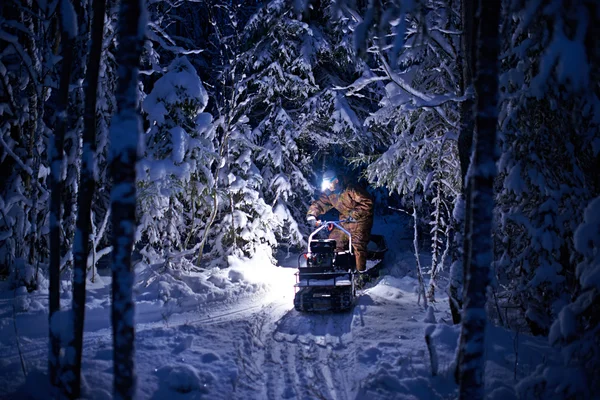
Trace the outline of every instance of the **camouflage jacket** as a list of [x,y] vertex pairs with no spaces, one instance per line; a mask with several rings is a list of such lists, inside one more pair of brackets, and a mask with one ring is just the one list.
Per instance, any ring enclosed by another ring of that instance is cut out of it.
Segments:
[[316,217],[325,213],[333,208],[337,209],[340,214],[340,219],[345,219],[350,216],[358,222],[372,220],[374,204],[372,197],[366,190],[359,186],[352,184],[348,184],[341,193],[327,192],[322,194],[309,208],[307,215],[312,215]]

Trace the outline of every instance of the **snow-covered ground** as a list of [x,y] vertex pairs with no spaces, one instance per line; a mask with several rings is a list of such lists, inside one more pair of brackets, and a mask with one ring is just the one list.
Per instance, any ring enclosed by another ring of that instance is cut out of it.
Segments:
[[[230,269],[176,279],[146,266],[140,266],[136,314],[136,365],[138,377],[138,399],[433,399],[452,398],[456,392],[452,363],[456,349],[459,329],[451,325],[447,302],[441,292],[432,314],[417,303],[416,281],[410,272],[414,267],[406,221],[390,218],[377,221],[374,230],[385,233],[390,247],[383,276],[363,290],[351,312],[335,314],[301,314],[293,309],[294,268],[268,266],[265,260],[257,259],[241,262]],[[45,372],[47,360],[47,296],[43,293],[26,294],[22,291],[7,291],[5,285],[0,292],[0,399],[22,398],[43,399],[49,396]],[[83,360],[84,397],[90,399],[111,399],[112,373],[112,344],[110,322],[109,278],[104,277],[90,286],[87,305]],[[545,342],[494,327],[488,327],[486,383],[491,398],[514,399],[513,384],[545,359],[549,351]],[[439,373],[434,377],[425,340],[425,331],[431,332],[439,363]],[[69,305],[70,297],[64,296],[64,305]],[[19,347],[25,362],[22,366]]]

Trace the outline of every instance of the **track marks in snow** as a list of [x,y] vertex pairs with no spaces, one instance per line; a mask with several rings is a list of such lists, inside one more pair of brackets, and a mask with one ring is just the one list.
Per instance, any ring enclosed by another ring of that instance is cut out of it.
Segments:
[[264,332],[263,364],[265,389],[264,398],[271,399],[285,398],[343,400],[353,398],[352,393],[357,390],[353,377],[355,361],[355,352],[351,329],[352,321],[354,317],[353,313],[317,315],[319,314],[301,314],[294,310],[290,310],[277,319],[273,320],[269,331]]
[[[229,398],[350,400],[361,396],[374,394],[376,398],[385,398],[389,393],[373,390],[385,380],[386,372],[401,369],[406,376],[420,375],[424,367],[424,353],[418,349],[425,346],[421,336],[423,309],[416,305],[413,296],[389,296],[383,291],[383,296],[366,290],[361,295],[352,311],[340,314],[302,314],[292,309],[291,301],[281,300],[241,304],[203,318],[189,320],[202,341],[195,340],[191,348],[187,348],[180,354],[189,357],[186,353],[201,344],[203,354],[218,354],[219,360],[209,363],[198,353],[196,369],[218,367],[232,377],[224,379],[214,370],[216,394]],[[179,332],[183,338],[192,333],[181,327]],[[179,341],[171,343],[174,349],[180,346]],[[212,347],[220,343],[221,351]]]
[[[253,385],[258,399],[307,399],[350,400],[368,392],[373,382],[373,372],[397,368],[400,362],[410,369],[414,365],[422,366],[423,352],[414,350],[420,346],[421,337],[423,308],[417,305],[413,296],[396,295],[391,298],[385,290],[382,295],[365,290],[351,312],[340,314],[303,314],[291,309],[288,303],[275,302],[248,316],[247,344],[239,353],[238,367],[240,371],[255,370],[245,376],[245,387]],[[388,340],[382,341],[382,332],[390,336]]]

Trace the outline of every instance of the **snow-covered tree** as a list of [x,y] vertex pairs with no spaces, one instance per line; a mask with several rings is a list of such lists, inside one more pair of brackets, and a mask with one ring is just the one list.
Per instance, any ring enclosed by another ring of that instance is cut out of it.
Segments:
[[248,90],[249,83],[256,77],[246,74],[248,59],[244,57],[243,47],[247,45],[243,40],[243,27],[239,24],[243,15],[235,4],[224,2],[209,12],[209,21],[212,28],[208,47],[213,49],[213,60],[209,77],[211,90],[214,101],[212,109],[216,116],[214,126],[217,160],[212,172],[214,184],[211,194],[211,214],[203,229],[200,249],[203,265],[224,266],[228,264],[228,256],[252,256],[260,245],[264,244],[269,250],[277,245],[274,235],[281,225],[276,219],[271,207],[265,203],[261,187],[263,179],[256,165],[258,147],[247,114],[254,99]]
[[0,262],[9,273],[15,286],[27,285],[31,290],[37,286],[39,265],[47,262],[49,254],[48,237],[48,211],[49,193],[47,179],[50,170],[46,150],[46,141],[49,133],[44,119],[52,87],[57,87],[58,77],[55,66],[57,59],[53,53],[53,44],[59,36],[56,14],[49,3],[37,8],[35,13],[31,12],[32,4],[22,4],[15,2],[3,2],[0,6],[0,96],[0,167],[3,173],[0,183],[0,208],[2,217],[0,221]]
[[251,85],[249,89],[250,109],[247,113],[256,135],[258,145],[262,148],[256,163],[264,179],[263,188],[265,200],[274,207],[279,218],[284,224],[284,230],[278,236],[292,245],[301,241],[301,231],[297,222],[303,219],[313,191],[312,178],[315,170],[333,166],[364,151],[372,151],[374,141],[362,122],[370,112],[375,110],[373,89],[363,87],[361,91],[350,85],[368,71],[363,61],[355,59],[350,31],[357,24],[351,13],[342,11],[334,1],[315,2],[303,8],[290,1],[270,1],[251,18],[245,30],[245,42],[253,44],[243,53],[247,60],[248,68],[244,71]]
[[[76,211],[75,199],[79,189],[78,181],[81,149],[80,144],[83,116],[83,81],[87,73],[85,61],[89,36],[90,5],[76,0],[41,3],[33,2],[3,2],[0,20],[0,90],[2,122],[0,130],[0,162],[2,170],[11,172],[3,175],[0,185],[1,210],[0,229],[6,236],[0,237],[0,257],[10,270],[12,283],[16,286],[26,285],[30,290],[47,288],[46,278],[49,256],[51,252],[51,315],[57,310],[60,275],[71,264]],[[98,195],[101,201],[94,202],[92,230],[93,234],[91,259],[93,263],[111,248],[107,246],[99,252],[95,252],[107,231],[107,197],[105,187]],[[55,332],[51,332],[54,357],[49,358],[58,367],[59,342]],[[110,87],[111,67],[103,71],[100,88]],[[100,91],[98,98],[103,107],[111,100],[111,89]],[[99,180],[106,184],[106,162],[94,171]],[[105,126],[98,137],[99,149],[106,149]],[[105,38],[105,48],[109,48],[114,37],[108,34]],[[49,203],[50,185],[54,194],[51,208]],[[109,50],[103,54],[103,59],[110,59],[111,55]],[[107,113],[100,113],[105,122]]]
[[213,230],[212,235],[210,256],[218,265],[227,262],[227,256],[253,256],[261,246],[268,251],[278,245],[275,235],[281,228],[281,223],[273,212],[272,207],[266,203],[263,197],[261,188],[263,179],[252,157],[253,153],[258,151],[257,146],[253,143],[252,130],[243,118],[235,124],[229,126],[225,146],[225,150],[221,155],[220,161],[224,165],[219,171],[219,205],[218,223]]
[[540,365],[532,374],[521,381],[517,387],[519,395],[523,398],[556,399],[583,399],[594,398],[600,389],[600,384],[597,378],[600,373],[600,253],[600,198],[595,198],[586,209],[583,221],[574,233],[574,243],[576,251],[584,258],[577,266],[575,273],[579,284],[576,297],[560,311],[550,329],[549,340],[551,344],[560,347],[563,363],[558,365]]
[[[333,146],[355,146],[364,131],[361,118],[357,117],[345,96],[343,87],[352,81],[345,74],[356,74],[356,67],[351,56],[348,31],[344,36],[339,22],[328,24],[335,11],[331,3],[323,2],[309,13],[298,13],[290,1],[271,1],[258,8],[243,26],[244,14],[237,10],[235,4],[222,3],[209,14],[212,30],[209,48],[212,55],[212,62],[219,74],[211,78],[210,91],[215,100],[212,110],[216,116],[215,128],[218,151],[224,161],[218,163],[215,227],[209,235],[210,258],[217,259],[219,253],[232,254],[240,250],[248,256],[258,242],[274,247],[276,243],[294,245],[302,243],[302,228],[297,222],[303,219],[313,188],[310,177],[313,166]],[[255,236],[252,230],[241,231],[240,222],[259,227]],[[336,67],[343,67],[343,73],[336,71]],[[240,184],[246,194],[240,193]]]
[[[436,278],[450,250],[453,205],[461,190],[457,144],[459,120],[459,103],[463,98],[459,67],[456,62],[459,46],[459,11],[457,2],[433,2],[424,1],[399,6],[394,3],[380,5],[374,1],[355,32],[356,46],[374,57],[375,68],[352,85],[358,89],[370,83],[385,83],[385,93],[378,110],[365,120],[385,149],[382,154],[366,157],[369,162],[366,173],[370,182],[377,186],[384,186],[404,197],[409,206],[419,208],[419,215],[430,215],[432,244],[432,264],[429,270],[431,277],[428,293],[431,301],[435,299]],[[377,27],[378,39],[368,43],[366,36],[373,23]],[[380,21],[373,22],[374,14],[380,14]]]
[[595,46],[589,46],[598,31],[589,18],[598,8],[594,2],[559,3],[546,1],[535,3],[516,1],[507,5],[509,14],[505,22],[502,86],[504,94],[500,116],[501,130],[501,157],[499,162],[498,227],[496,234],[496,271],[501,284],[507,289],[501,293],[502,304],[518,311],[533,334],[546,334],[553,321],[576,289],[573,233],[581,221],[585,204],[600,191],[597,175],[599,147],[599,90],[590,83],[598,81],[600,54]]
[[216,159],[210,113],[203,113],[208,101],[208,95],[201,80],[187,58],[183,56],[172,61],[164,75],[155,82],[152,90],[142,103],[143,110],[146,114],[150,127],[144,138],[146,148],[143,160],[140,164],[140,175],[138,185],[140,190],[138,212],[140,237],[149,244],[142,253],[151,258],[159,257],[171,267],[174,258],[180,260],[182,251],[188,250],[198,243],[197,236],[208,217],[212,205],[211,194],[214,184],[211,168]]
[[250,123],[254,125],[253,134],[259,150],[255,161],[262,177],[261,188],[265,200],[277,211],[276,215],[282,228],[276,232],[280,239],[286,239],[289,244],[297,244],[303,242],[297,221],[302,220],[305,212],[304,206],[312,190],[306,176],[310,168],[311,160],[307,153],[306,136],[302,130],[301,114],[299,110],[307,100],[319,91],[313,73],[317,49],[311,27],[297,18],[290,2],[273,1],[268,3],[251,18],[244,31],[244,41],[253,44],[243,53],[248,67],[243,71],[249,78],[248,98],[252,101],[248,111]]
[[141,163],[139,184],[140,188],[138,244],[146,261],[163,263],[167,267],[190,269],[195,258],[201,258],[205,232],[210,226],[214,196],[216,190],[214,173],[218,144],[214,139],[211,114],[204,112],[209,102],[209,96],[195,66],[205,49],[206,15],[212,12],[212,5],[189,1],[178,2],[158,1],[149,3],[149,22],[142,61],[144,67],[141,88],[144,110],[150,126],[144,138],[146,149]]

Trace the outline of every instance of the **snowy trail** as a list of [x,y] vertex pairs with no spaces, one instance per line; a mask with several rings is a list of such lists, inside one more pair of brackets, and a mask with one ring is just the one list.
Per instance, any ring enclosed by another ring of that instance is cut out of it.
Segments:
[[[322,399],[343,400],[359,398],[370,389],[364,383],[376,370],[377,366],[397,363],[398,359],[411,360],[413,373],[420,368],[426,368],[424,345],[422,334],[424,325],[420,321],[425,312],[417,305],[414,294],[395,290],[393,295],[395,301],[390,301],[367,289],[358,299],[353,311],[336,314],[302,314],[292,309],[291,299],[287,298],[266,304],[257,312],[250,311],[248,315],[238,314],[238,322],[245,321],[247,325],[237,353],[236,364],[241,372],[241,380],[232,398],[242,398],[244,390],[251,390],[250,398],[265,399]],[[405,334],[389,338],[390,332],[404,332]],[[407,341],[407,346],[402,347],[398,341]],[[385,297],[386,289],[378,289]],[[380,398],[388,398],[384,393]]]
[[[292,399],[321,399],[344,400],[356,398],[360,388],[360,381],[367,376],[363,364],[376,360],[370,355],[382,353],[371,347],[368,330],[373,329],[376,336],[386,336],[390,326],[380,324],[381,332],[376,329],[377,323],[373,319],[394,311],[384,304],[374,302],[368,291],[359,297],[353,311],[337,314],[302,314],[293,309],[293,294],[289,290],[284,296],[280,293],[256,295],[244,298],[233,304],[215,303],[198,310],[175,313],[165,315],[165,309],[141,303],[136,310],[137,328],[136,340],[140,398],[160,398],[170,392],[179,382],[165,383],[161,368],[170,373],[177,364],[185,364],[196,370],[210,371],[204,378],[210,385],[213,398]],[[105,394],[103,388],[111,386],[112,350],[110,327],[110,314],[106,307],[87,311],[83,369],[91,398],[102,397],[98,392]],[[19,334],[27,349],[25,356],[29,369],[45,369],[47,326],[45,314],[22,314],[17,317]],[[15,362],[18,356],[15,346],[3,346],[2,356]],[[14,334],[6,324],[2,329],[4,345],[8,345]],[[14,375],[15,381],[22,380],[22,374],[16,369]]]
[[[211,303],[200,309],[161,316],[166,307],[158,305],[141,307],[136,330],[136,370],[138,377],[137,399],[291,399],[330,400],[451,398],[456,388],[451,375],[452,365],[459,329],[446,324],[447,306],[443,298],[436,304],[438,322],[433,337],[439,356],[440,376],[432,377],[424,335],[428,323],[424,322],[426,312],[417,302],[414,279],[387,276],[361,293],[351,312],[330,314],[304,314],[293,310],[293,292],[286,288],[244,297],[232,302]],[[47,352],[46,313],[18,315],[19,334],[29,375],[26,383],[21,370],[8,308],[0,308],[3,317],[0,332],[0,399],[25,398],[42,399],[48,396],[44,388]],[[86,325],[83,360],[84,392],[87,399],[109,399],[112,385],[112,340],[110,327],[99,314]],[[493,347],[488,348],[488,383],[498,386],[505,385],[514,373],[513,338],[499,330],[491,331]],[[546,350],[543,346],[534,347],[523,338],[519,366],[524,372],[538,363]],[[25,390],[26,396],[15,395],[16,390]]]
[[[300,313],[293,309],[293,293],[289,288],[237,298],[234,303],[215,302],[193,310],[169,311],[168,307],[140,303],[136,311],[136,361],[139,380],[138,389],[139,398],[201,398],[200,394],[216,399],[312,399],[345,400],[367,397],[385,399],[390,398],[388,392],[378,393],[381,382],[373,380],[380,372],[402,364],[410,366],[405,372],[407,377],[427,374],[427,363],[423,336],[425,311],[417,305],[413,279],[390,278],[361,293],[351,311],[343,313],[318,314]],[[108,308],[88,310],[85,330],[83,371],[89,399],[106,397],[112,380],[112,342]],[[27,349],[25,356],[29,369],[44,371],[47,347],[47,324],[45,314],[23,314],[18,316],[19,333]],[[3,337],[1,355],[16,367],[18,354],[11,342],[10,326],[4,325],[2,331]],[[22,373],[15,367],[13,371],[14,382],[23,383]]]

